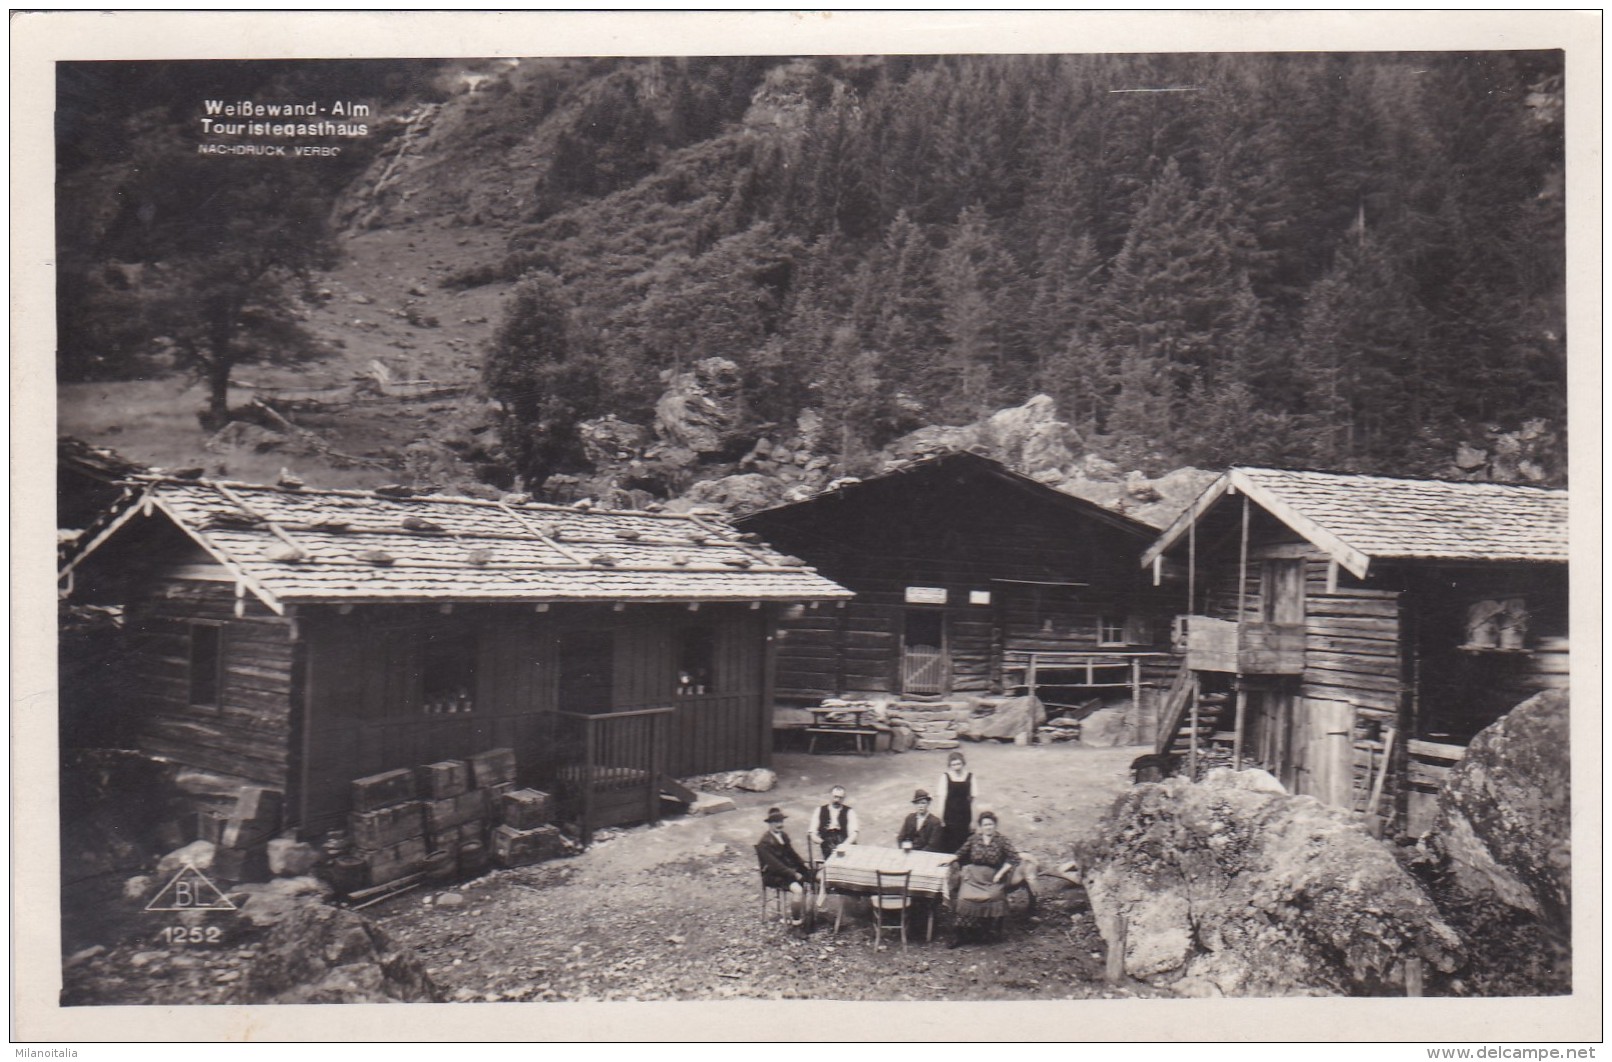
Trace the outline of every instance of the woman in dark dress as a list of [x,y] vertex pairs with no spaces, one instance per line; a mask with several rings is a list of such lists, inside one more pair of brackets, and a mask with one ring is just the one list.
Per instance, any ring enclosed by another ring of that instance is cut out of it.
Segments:
[[943,774],[937,790],[942,810],[943,834],[939,850],[949,853],[955,853],[969,837],[973,818],[973,808],[979,797],[976,781],[967,767],[965,757],[959,752],[952,752],[948,758],[946,770]]

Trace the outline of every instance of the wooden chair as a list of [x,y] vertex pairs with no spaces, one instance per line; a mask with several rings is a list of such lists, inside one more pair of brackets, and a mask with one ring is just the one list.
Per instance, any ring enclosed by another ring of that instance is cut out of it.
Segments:
[[[788,887],[768,886],[765,874],[771,863],[771,857],[760,844],[753,846],[757,856],[761,887],[761,916],[763,923],[775,919],[780,922],[788,920]],[[804,930],[809,933],[815,922],[814,893],[817,883],[817,863],[809,859],[806,879],[802,884],[802,901],[801,916]],[[772,913],[769,917],[769,899],[772,904]]]
[[[874,917],[876,949],[882,946],[882,932],[899,928],[903,951],[907,949],[907,922],[912,900],[909,890],[911,871],[891,872],[875,870],[876,890],[869,899]],[[892,914],[896,916],[894,924],[889,919]]]
[[[761,887],[761,918],[764,923],[773,920],[782,921],[785,917],[788,889],[768,885],[765,874],[769,868],[769,858],[760,844],[754,846],[758,861],[759,876]],[[773,902],[772,909],[775,913],[769,918],[769,896]]]

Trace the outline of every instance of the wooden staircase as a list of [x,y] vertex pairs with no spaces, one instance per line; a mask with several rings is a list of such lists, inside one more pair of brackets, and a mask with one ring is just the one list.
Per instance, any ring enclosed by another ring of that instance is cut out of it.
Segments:
[[[1233,695],[1227,690],[1204,691],[1202,687],[1203,676],[1187,667],[1184,660],[1166,693],[1160,712],[1155,752],[1161,755],[1188,756],[1195,743],[1201,752],[1215,745],[1219,734],[1229,725]],[[1196,730],[1194,732],[1192,708],[1195,701],[1197,706]]]

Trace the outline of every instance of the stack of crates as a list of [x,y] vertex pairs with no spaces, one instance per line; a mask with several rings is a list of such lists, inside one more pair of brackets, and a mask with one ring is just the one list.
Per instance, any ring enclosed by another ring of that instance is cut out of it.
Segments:
[[407,769],[398,769],[354,780],[351,785],[353,809],[348,818],[349,832],[358,856],[367,868],[365,887],[380,886],[421,871],[428,853],[426,830],[425,803],[417,799],[415,773]]
[[515,788],[516,762],[514,751],[502,747],[474,755],[465,760],[448,760],[375,775],[353,781],[353,809],[349,817],[349,831],[358,854],[368,868],[368,886],[379,886],[423,870],[433,853],[443,853],[439,860],[456,864],[467,845],[485,846],[489,821],[502,798]]
[[499,804],[499,824],[492,832],[493,859],[502,867],[512,867],[528,865],[566,854],[573,848],[556,826],[549,824],[552,817],[552,801],[549,795],[533,789],[521,789],[504,793]]

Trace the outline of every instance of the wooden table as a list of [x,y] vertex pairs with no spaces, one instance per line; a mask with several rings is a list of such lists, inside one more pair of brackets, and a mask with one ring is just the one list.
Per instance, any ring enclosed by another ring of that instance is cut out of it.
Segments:
[[[811,735],[808,748],[809,754],[815,754],[818,738],[824,735],[845,735],[854,739],[858,753],[875,751],[879,730],[864,724],[864,717],[872,712],[871,707],[846,706],[842,707],[816,707],[807,709],[813,714],[813,724],[807,728],[807,733]],[[852,716],[852,722],[836,721],[834,716]],[[871,739],[864,750],[864,738]]]
[[[870,845],[847,845],[841,847],[823,863],[823,889],[836,889],[843,893],[873,893],[877,888],[876,872],[895,873],[911,871],[908,889],[909,895],[925,897],[935,902],[943,901],[949,894],[949,870],[955,857],[949,853],[914,851]],[[928,936],[933,937],[933,902],[930,907]]]

